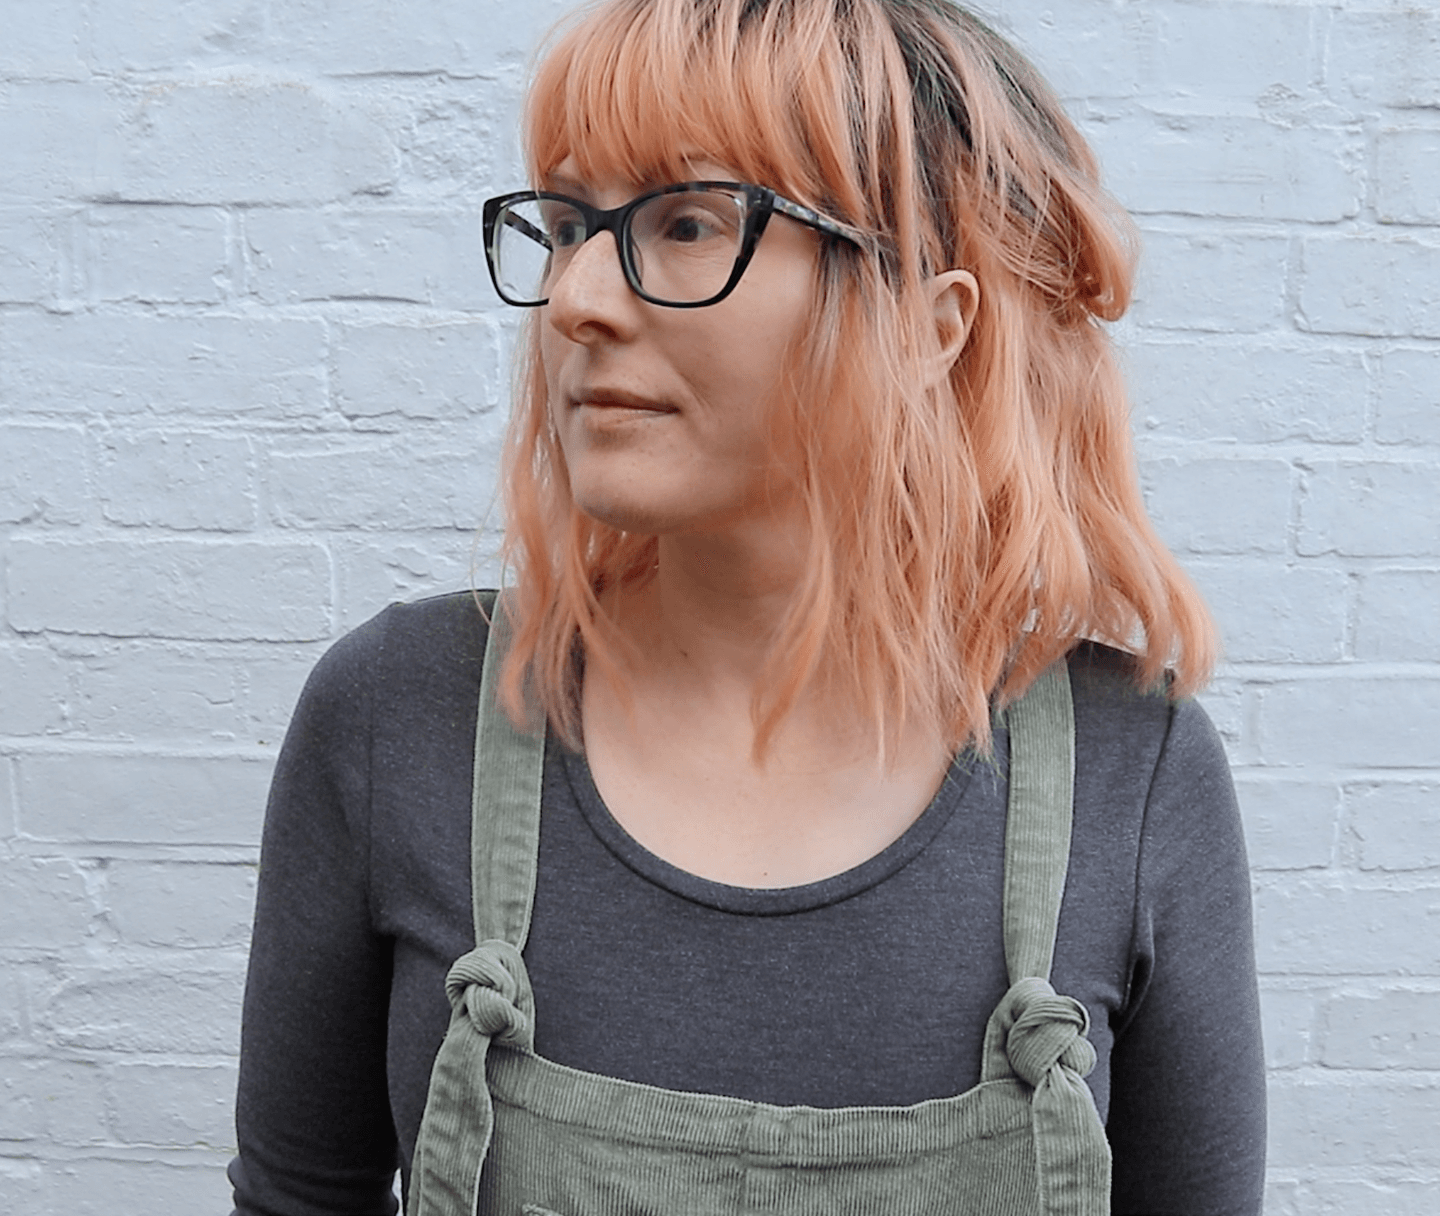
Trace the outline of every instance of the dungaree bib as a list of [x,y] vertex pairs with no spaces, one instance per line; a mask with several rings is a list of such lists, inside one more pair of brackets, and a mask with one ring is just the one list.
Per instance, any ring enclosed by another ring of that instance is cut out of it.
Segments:
[[495,688],[508,633],[504,611],[493,611],[482,677],[474,764],[472,886],[476,947],[453,964],[445,983],[453,1014],[434,1066],[413,1163],[409,1206],[412,1216],[1032,1216],[1108,1216],[1110,1152],[1085,1076],[1095,1064],[1086,1011],[1078,1001],[1055,993],[1048,980],[1069,852],[1074,756],[1073,706],[1064,662],[1049,669],[1007,713],[1010,759],[1003,904],[1004,946],[1011,985],[988,1021],[979,1085],[962,1094],[902,1107],[793,1107],[669,1090],[585,1072],[544,1060],[533,1052],[534,1001],[522,955],[530,921],[538,843],[544,726],[518,731],[496,704]]

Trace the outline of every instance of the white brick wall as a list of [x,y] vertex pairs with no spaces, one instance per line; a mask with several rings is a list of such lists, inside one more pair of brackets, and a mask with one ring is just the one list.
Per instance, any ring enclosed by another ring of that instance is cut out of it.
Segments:
[[[475,231],[479,200],[519,182],[513,128],[526,55],[562,0],[418,4],[317,0],[0,0],[0,1211],[21,1216],[225,1211],[236,1032],[261,806],[274,751],[306,669],[330,641],[389,601],[486,578],[494,528],[472,543],[490,508],[514,322],[493,303]],[[1385,0],[996,0],[990,7],[1057,82],[1147,236],[1138,302],[1123,326],[1145,488],[1159,525],[1213,600],[1229,659],[1207,700],[1235,759],[1254,866],[1272,1095],[1270,1214],[1436,1213],[1440,1199],[1440,455],[1440,9]]]

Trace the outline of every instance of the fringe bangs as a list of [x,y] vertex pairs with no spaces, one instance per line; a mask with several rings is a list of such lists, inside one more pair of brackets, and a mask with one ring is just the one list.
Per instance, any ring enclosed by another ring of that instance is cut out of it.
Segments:
[[[1203,602],[1150,528],[1137,487],[1124,387],[1102,322],[1119,318],[1129,301],[1136,247],[1130,222],[1100,187],[1094,158],[1044,82],[1004,40],[949,0],[607,0],[561,34],[536,73],[526,117],[530,168],[539,183],[570,155],[584,176],[617,175],[638,184],[694,176],[687,164],[711,159],[869,234],[867,249],[833,244],[822,257],[816,317],[793,355],[792,385],[774,419],[774,443],[796,473],[812,527],[803,579],[773,642],[754,710],[758,756],[807,687],[820,680],[869,716],[885,756],[913,716],[940,723],[952,745],[989,748],[991,715],[1080,640],[1091,637],[1138,653],[1137,679],[1188,696],[1208,678],[1216,643]],[[507,558],[518,574],[517,632],[501,688],[517,718],[528,684],[567,741],[580,743],[576,653],[615,672],[623,642],[600,607],[600,593],[649,579],[657,557],[655,539],[618,533],[581,515],[572,505],[532,339],[506,444]],[[926,280],[952,266],[971,270],[980,284],[980,305],[965,350],[947,382],[924,384],[918,369],[937,341]]]

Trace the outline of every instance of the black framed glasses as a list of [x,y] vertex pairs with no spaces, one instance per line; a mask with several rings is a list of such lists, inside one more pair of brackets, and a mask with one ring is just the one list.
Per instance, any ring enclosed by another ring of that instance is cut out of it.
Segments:
[[643,194],[621,207],[605,210],[561,194],[545,191],[521,191],[493,198],[484,203],[483,230],[488,268],[499,296],[510,305],[529,307],[547,304],[552,286],[585,242],[603,230],[614,234],[625,279],[634,293],[652,304],[680,308],[702,307],[722,301],[738,284],[773,213],[779,213],[833,237],[860,244],[856,232],[763,186],[721,181],[697,181],[671,185]]

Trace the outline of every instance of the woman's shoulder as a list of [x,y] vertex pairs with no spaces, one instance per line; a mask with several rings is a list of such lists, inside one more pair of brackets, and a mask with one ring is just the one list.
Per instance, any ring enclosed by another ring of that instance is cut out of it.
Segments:
[[1177,697],[1172,693],[1173,682],[1168,674],[1158,682],[1147,682],[1143,677],[1140,659],[1130,652],[1095,641],[1084,641],[1072,649],[1067,657],[1071,688],[1077,714],[1096,715],[1129,732],[1166,734],[1177,729],[1185,733],[1216,735],[1208,714],[1194,697]]
[[477,686],[489,626],[483,610],[493,602],[493,593],[466,590],[428,597],[417,601],[393,603],[337,639],[319,659],[307,680],[301,704],[355,705],[363,699],[393,700],[411,690],[421,692],[442,677]]
[[1091,779],[1099,788],[1129,788],[1153,802],[1156,792],[1182,788],[1191,783],[1216,780],[1229,785],[1228,764],[1222,740],[1203,706],[1192,697],[1175,698],[1168,681],[1147,685],[1141,677],[1139,659],[1127,652],[1095,642],[1084,642],[1069,653],[1068,662],[1075,707],[1077,775],[1088,770]]

